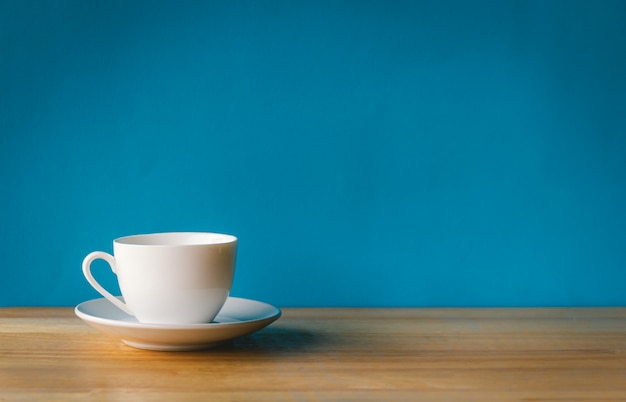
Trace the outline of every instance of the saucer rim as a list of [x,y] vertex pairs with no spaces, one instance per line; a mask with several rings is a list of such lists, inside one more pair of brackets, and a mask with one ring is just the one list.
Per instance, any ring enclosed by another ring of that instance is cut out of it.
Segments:
[[[229,296],[227,300],[235,300],[254,303],[261,304],[273,311],[262,316],[247,320],[241,320],[229,322],[219,322],[188,324],[170,324],[148,323],[142,323],[138,321],[125,321],[93,315],[80,310],[80,308],[88,304],[103,301],[109,302],[104,298],[91,299],[80,303],[74,308],[75,315],[82,320],[109,326],[144,329],[167,330],[197,330],[213,328],[224,328],[249,324],[270,320],[274,321],[281,317],[282,313],[281,309],[268,303],[256,300],[239,297]],[[113,304],[110,307],[117,308]],[[137,318],[130,316],[135,320]],[[221,315],[218,313],[217,318]]]

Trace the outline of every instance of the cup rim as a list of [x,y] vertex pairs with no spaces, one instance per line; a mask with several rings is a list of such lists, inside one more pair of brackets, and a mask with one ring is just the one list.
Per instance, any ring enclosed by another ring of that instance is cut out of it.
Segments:
[[[190,247],[235,244],[238,240],[235,235],[213,232],[157,232],[152,233],[137,234],[120,237],[114,240],[114,244],[130,246],[155,247]],[[201,237],[206,238],[211,240],[200,241],[198,240],[193,241],[189,241],[189,237],[197,239]]]

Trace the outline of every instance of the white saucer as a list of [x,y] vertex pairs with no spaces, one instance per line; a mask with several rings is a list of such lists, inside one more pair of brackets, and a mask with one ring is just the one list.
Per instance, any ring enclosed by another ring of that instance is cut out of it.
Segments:
[[122,339],[124,343],[135,348],[164,351],[187,351],[208,348],[232,339],[255,332],[265,327],[280,317],[281,313],[280,309],[271,305],[257,301],[233,297],[229,297],[213,323],[182,325],[146,324],[138,322],[136,318],[125,313],[120,310],[104,298],[87,301],[76,306],[75,313],[78,317],[96,329]]

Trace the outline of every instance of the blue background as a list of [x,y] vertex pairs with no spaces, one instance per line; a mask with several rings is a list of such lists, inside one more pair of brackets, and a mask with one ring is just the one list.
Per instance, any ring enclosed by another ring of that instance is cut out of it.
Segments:
[[[0,305],[72,305],[98,296],[84,280],[80,267],[83,256],[94,250],[112,251],[112,239],[129,234],[164,231],[214,231],[238,234],[241,243],[233,294],[285,306],[495,306],[626,305],[626,2],[622,1],[129,1],[0,1],[0,6],[0,223]],[[93,268],[107,286],[114,287],[114,278],[103,264]]]

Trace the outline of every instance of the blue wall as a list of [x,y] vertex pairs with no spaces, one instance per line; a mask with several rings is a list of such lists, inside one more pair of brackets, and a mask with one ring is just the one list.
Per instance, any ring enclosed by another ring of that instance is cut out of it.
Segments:
[[[240,252],[233,294],[287,306],[473,306],[626,305],[626,3],[622,1],[197,1],[0,1],[0,205],[1,305],[71,305],[99,296],[86,284],[79,266],[84,255],[95,249],[111,251],[113,238],[136,233],[189,230],[227,232],[240,236]],[[115,282],[103,265],[95,267],[110,287]]]

